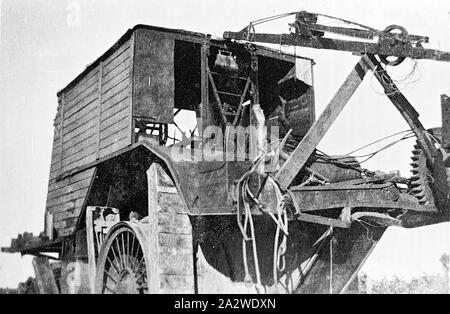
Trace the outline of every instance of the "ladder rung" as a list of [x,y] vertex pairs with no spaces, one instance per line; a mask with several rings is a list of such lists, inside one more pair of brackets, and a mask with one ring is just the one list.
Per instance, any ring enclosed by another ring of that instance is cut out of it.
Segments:
[[242,80],[247,80],[248,78],[236,76],[233,76],[229,74],[223,73],[221,73],[210,71],[211,74],[216,75],[223,75],[227,76],[231,78]]
[[240,97],[243,95],[231,93],[221,91],[217,91],[217,93],[231,96]]
[[147,129],[152,129],[157,130],[161,128],[160,126],[156,126],[152,125],[153,126],[146,126]]

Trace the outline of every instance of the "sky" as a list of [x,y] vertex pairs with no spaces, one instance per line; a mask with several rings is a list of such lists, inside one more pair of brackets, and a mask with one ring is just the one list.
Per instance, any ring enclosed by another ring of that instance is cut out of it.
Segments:
[[[147,24],[173,28],[178,28],[221,36],[224,31],[242,29],[249,21],[281,13],[304,10],[336,16],[381,29],[392,24],[402,25],[412,34],[429,36],[431,48],[450,51],[450,0],[423,1],[417,0],[380,0],[376,1],[344,0],[337,1],[325,0],[248,1],[238,0],[217,1],[205,0],[178,1],[100,0],[0,0],[0,199],[0,246],[8,246],[10,239],[25,231],[37,234],[43,230],[45,204],[53,134],[53,124],[57,103],[56,92],[61,89],[120,38],[125,31],[137,24]],[[406,124],[390,102],[383,96],[376,80],[369,74],[318,147],[329,154],[344,154],[382,137],[407,129]],[[440,97],[442,93],[450,94],[450,63],[427,61],[405,61],[402,65],[388,70],[420,114],[425,127],[441,126]],[[359,59],[349,53],[296,48],[295,53],[315,59],[314,76],[317,116],[321,112]],[[413,143],[411,139],[401,143],[363,165],[372,170],[400,170],[403,176],[409,176],[409,160]],[[31,258],[0,253],[0,287],[14,287],[32,274]],[[421,255],[422,247],[400,234],[394,244],[409,252],[396,255],[395,247],[390,240],[378,261],[390,258],[406,261],[411,274],[418,267],[411,260],[411,254]],[[423,250],[433,248],[435,242],[450,244],[449,224],[443,226],[429,227],[421,231]],[[275,32],[288,32],[287,21],[264,26],[264,30]],[[382,273],[384,267],[375,260],[373,268]],[[443,250],[441,245],[434,250]]]

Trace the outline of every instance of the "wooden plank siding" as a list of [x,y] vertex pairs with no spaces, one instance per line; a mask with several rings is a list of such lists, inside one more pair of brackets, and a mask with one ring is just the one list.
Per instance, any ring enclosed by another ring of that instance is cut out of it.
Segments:
[[74,229],[76,221],[85,204],[87,196],[95,175],[96,168],[91,168],[60,181],[52,180],[50,181],[46,207],[47,212],[53,215],[53,227],[56,229],[59,236],[64,236],[70,234]]
[[59,94],[57,112],[54,123],[55,128],[46,207],[46,211],[53,216],[53,226],[57,231],[59,236],[69,235],[75,228],[76,222],[85,205],[89,190],[94,178],[95,168],[90,168],[59,180],[64,174],[94,162],[132,144],[132,95],[132,81],[133,35],[131,38],[118,47],[111,55],[93,67],[73,85]]
[[95,152],[96,146],[92,145],[90,139],[95,136],[96,132],[95,126],[97,122],[97,111],[95,110],[99,105],[99,74],[100,76],[99,66],[97,66],[69,92],[64,97],[64,108],[62,144],[63,145],[61,162],[62,166],[61,172],[69,171],[84,163],[93,162],[96,158]]
[[132,118],[130,112],[132,98],[131,93],[131,81],[133,50],[132,44],[133,40],[131,39],[125,43],[114,53],[103,62],[103,80],[101,96],[102,98],[100,109],[101,113],[99,129],[98,154],[99,159],[105,157],[131,144],[131,135],[130,131],[132,123]]
[[55,119],[55,131],[52,157],[50,181],[67,172],[95,161],[131,144],[132,125],[131,120],[131,95],[133,46],[132,48],[133,36],[119,47],[107,58],[91,69],[69,89],[64,90],[59,96],[59,103],[57,115]]

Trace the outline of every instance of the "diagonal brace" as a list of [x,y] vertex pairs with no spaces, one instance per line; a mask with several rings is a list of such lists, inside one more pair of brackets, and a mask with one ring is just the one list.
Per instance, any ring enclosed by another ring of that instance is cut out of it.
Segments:
[[340,88],[320,116],[314,123],[302,140],[279,170],[276,176],[276,178],[282,190],[287,189],[301,169],[302,169],[307,161],[345,106],[351,97],[362,82],[366,74],[370,70],[374,70],[378,63],[374,63],[373,60],[366,55],[363,55]]

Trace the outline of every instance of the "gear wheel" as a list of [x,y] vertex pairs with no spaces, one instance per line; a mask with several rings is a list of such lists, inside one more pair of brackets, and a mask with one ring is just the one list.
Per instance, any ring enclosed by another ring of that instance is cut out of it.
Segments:
[[412,160],[411,167],[412,165],[412,175],[410,179],[409,188],[409,193],[415,196],[418,200],[420,205],[430,205],[434,203],[433,193],[431,189],[432,177],[431,171],[427,165],[427,161],[422,149],[417,142],[414,146],[413,154],[411,158]]
[[[411,158],[412,174],[409,185],[409,193],[417,198],[420,204],[423,205],[436,206],[439,211],[443,212],[449,210],[449,191],[450,179],[443,164],[441,152],[437,155],[433,166],[431,168],[428,164],[422,149],[417,141],[414,147],[413,154]],[[439,141],[441,141],[441,131],[439,127],[428,131]]]

